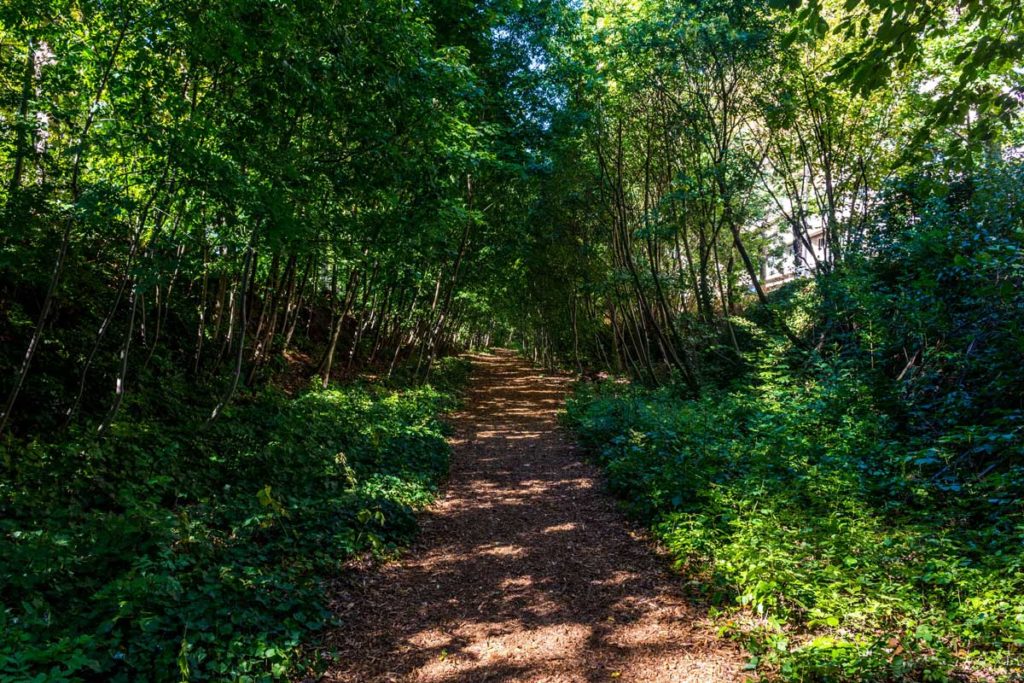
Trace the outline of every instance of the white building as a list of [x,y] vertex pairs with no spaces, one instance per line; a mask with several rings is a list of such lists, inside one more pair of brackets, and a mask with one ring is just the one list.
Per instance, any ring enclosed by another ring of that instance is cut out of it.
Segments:
[[815,217],[807,217],[807,230],[802,230],[799,240],[792,229],[780,231],[777,237],[777,243],[773,249],[769,249],[762,260],[761,277],[762,287],[767,291],[775,289],[786,283],[798,278],[809,276],[815,273],[820,263],[829,261],[829,251],[824,228],[820,220],[814,220]]

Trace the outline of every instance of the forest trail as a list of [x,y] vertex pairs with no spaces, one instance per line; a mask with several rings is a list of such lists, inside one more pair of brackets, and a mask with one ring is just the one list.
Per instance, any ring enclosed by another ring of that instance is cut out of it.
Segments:
[[642,538],[636,537],[601,486],[597,469],[581,459],[570,438],[559,429],[556,418],[570,379],[542,374],[508,352],[472,356],[474,373],[464,410],[452,417],[454,450],[450,480],[443,497],[424,517],[418,543],[400,560],[380,568],[366,568],[336,594],[335,607],[344,623],[329,643],[340,653],[324,681],[516,682],[639,681],[647,682],[740,681],[744,658],[734,645],[716,638],[702,611],[687,601],[663,561]]

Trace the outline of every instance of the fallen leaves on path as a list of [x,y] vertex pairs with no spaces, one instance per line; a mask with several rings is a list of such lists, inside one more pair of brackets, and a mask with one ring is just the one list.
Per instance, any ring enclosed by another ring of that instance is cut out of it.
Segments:
[[454,455],[450,479],[442,500],[425,515],[419,541],[401,560],[380,568],[366,567],[337,592],[335,605],[344,625],[332,636],[337,658],[324,680],[344,682],[415,681],[424,683],[638,681],[653,683],[741,681],[744,658],[735,645],[718,639],[701,610],[687,601],[663,561],[642,538],[636,536],[600,486],[597,469],[584,462],[555,419],[570,380],[541,374],[506,351],[492,355],[473,356],[475,371],[464,411],[452,417]]

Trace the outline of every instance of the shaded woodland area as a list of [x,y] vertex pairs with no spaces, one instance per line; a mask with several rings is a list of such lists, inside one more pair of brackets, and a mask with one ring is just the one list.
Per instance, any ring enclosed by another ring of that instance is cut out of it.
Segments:
[[610,491],[666,546],[696,599],[714,607],[722,635],[745,646],[754,675],[785,680],[1020,680],[1024,650],[1024,125],[1024,8],[1012,0],[485,0],[209,0],[6,0],[0,8],[0,680],[269,680],[323,670],[316,642],[338,623],[327,608],[323,584],[354,556],[387,557],[406,545],[448,470],[443,413],[455,406],[469,368],[459,351],[511,345],[537,364],[581,376],[564,421],[605,470]]

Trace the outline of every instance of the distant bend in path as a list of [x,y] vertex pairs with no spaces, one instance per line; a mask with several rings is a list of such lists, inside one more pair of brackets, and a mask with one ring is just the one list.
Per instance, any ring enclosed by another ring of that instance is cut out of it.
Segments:
[[451,477],[441,500],[424,516],[422,532],[416,545],[398,562],[359,572],[351,585],[337,593],[336,605],[343,623],[331,642],[340,653],[324,681],[525,682],[641,681],[645,682],[741,681],[742,656],[734,645],[717,639],[698,608],[688,603],[662,561],[643,540],[632,536],[624,519],[600,487],[597,470],[582,459],[555,419],[567,389],[568,378],[543,375],[507,351],[472,357],[475,369],[464,410],[451,418],[455,429]]

